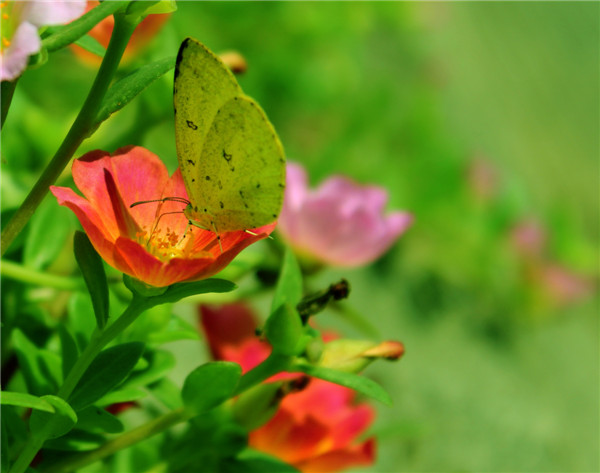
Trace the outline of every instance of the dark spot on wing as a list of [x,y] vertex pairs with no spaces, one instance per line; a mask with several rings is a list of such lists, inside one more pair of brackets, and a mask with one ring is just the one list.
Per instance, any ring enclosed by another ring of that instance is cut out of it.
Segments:
[[222,153],[222,155],[225,160],[229,163],[230,162],[232,158],[232,154],[228,154],[223,148]]
[[224,205],[222,201],[220,201],[220,208],[223,209],[224,207]]
[[222,190],[223,188],[221,180],[218,180],[218,184],[217,182],[219,190]]
[[242,199],[243,199],[245,198],[244,194],[242,190],[239,190],[239,194]]
[[195,162],[193,160],[189,159],[186,161],[193,166],[195,166]]
[[205,178],[205,180],[209,181],[210,180],[210,176],[207,175]]
[[197,130],[198,128],[198,127],[194,122],[190,120],[186,120],[187,126],[193,130]]
[[257,182],[256,187],[258,190],[261,186],[261,184],[259,183],[258,184]]

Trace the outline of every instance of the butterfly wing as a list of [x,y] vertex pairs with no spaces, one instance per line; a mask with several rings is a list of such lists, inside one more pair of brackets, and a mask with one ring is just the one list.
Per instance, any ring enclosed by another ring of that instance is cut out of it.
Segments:
[[204,148],[198,166],[202,183],[203,201],[206,205],[197,209],[197,219],[206,228],[215,228],[220,232],[256,228],[275,221],[281,209],[285,184],[285,160],[282,146],[272,126],[260,106],[249,97],[242,96],[232,98],[219,109],[204,142]]
[[174,78],[174,95],[175,129],[177,155],[189,198],[193,205],[203,206],[202,198],[205,194],[199,186],[199,164],[207,135],[219,109],[233,97],[241,95],[242,91],[233,75],[220,59],[199,42],[191,38],[187,38],[180,47],[176,62]]

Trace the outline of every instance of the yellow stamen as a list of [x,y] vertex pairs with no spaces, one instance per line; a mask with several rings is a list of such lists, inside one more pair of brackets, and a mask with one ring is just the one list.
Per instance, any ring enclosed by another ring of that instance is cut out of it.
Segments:
[[4,8],[6,6],[6,2],[0,2],[0,8]]
[[2,39],[2,43],[4,47],[9,47],[11,43],[10,41],[3,37]]
[[6,20],[9,19],[9,15],[5,13],[3,13],[2,16],[2,18]]

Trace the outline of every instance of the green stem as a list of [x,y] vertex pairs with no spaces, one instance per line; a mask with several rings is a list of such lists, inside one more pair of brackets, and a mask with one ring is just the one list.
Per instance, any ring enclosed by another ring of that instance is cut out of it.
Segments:
[[65,47],[74,42],[85,34],[105,18],[113,14],[125,6],[127,2],[110,1],[103,2],[82,16],[66,25],[53,28],[56,31],[42,40],[42,48],[45,48],[49,53]]
[[[119,318],[102,332],[96,330],[92,336],[90,342],[71,369],[57,395],[63,399],[67,400],[86,370],[94,359],[106,345],[127,328],[144,311],[153,305],[149,300],[135,295],[127,308]],[[13,465],[10,470],[10,473],[21,473],[25,471],[47,438],[40,434],[35,437],[31,436]],[[51,432],[50,427],[46,431]]]
[[22,230],[49,190],[49,186],[53,184],[67,165],[81,143],[93,130],[96,123],[96,118],[104,97],[113,78],[125,48],[139,20],[135,20],[118,13],[115,17],[115,26],[106,53],[94,82],[83,106],[63,142],[19,209],[15,213],[2,232],[0,245],[2,254],[7,250],[15,238]]
[[58,391],[57,396],[67,400],[88,367],[101,350],[111,341],[128,327],[145,310],[152,305],[145,299],[135,295],[131,302],[122,315],[118,318],[102,332],[95,331],[88,345],[81,354],[77,361],[68,374],[62,386]]
[[[73,471],[101,460],[121,450],[161,432],[179,423],[187,421],[198,414],[184,408],[179,408],[126,433],[93,451],[76,455],[49,467],[43,473],[65,473]],[[232,396],[236,396],[255,385],[260,383],[275,374],[285,370],[292,365],[292,357],[275,354],[271,354],[266,360],[241,378],[237,388]]]
[[84,289],[85,286],[80,279],[72,278],[49,274],[44,272],[34,270],[7,260],[0,261],[0,274],[5,277],[34,285],[53,288],[61,290],[73,290]]
[[1,98],[0,103],[1,107],[0,130],[3,126],[11,103],[18,79],[18,78],[12,81],[2,81],[0,86],[1,92]]
[[64,473],[76,470],[88,465],[96,462],[121,450],[137,443],[161,432],[177,424],[188,420],[193,417],[195,414],[181,407],[126,433],[117,438],[108,442],[101,447],[93,451],[73,456],[64,461],[51,466],[43,473]]

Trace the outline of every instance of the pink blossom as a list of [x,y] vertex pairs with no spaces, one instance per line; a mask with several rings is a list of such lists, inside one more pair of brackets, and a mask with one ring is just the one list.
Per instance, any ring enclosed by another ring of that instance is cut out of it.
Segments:
[[28,58],[39,51],[41,47],[41,43],[38,32],[40,26],[63,24],[70,22],[83,14],[86,6],[86,0],[73,0],[67,1],[59,0],[11,1],[0,1],[0,7],[2,31],[2,36],[0,46],[0,81],[16,79],[27,66]]
[[368,264],[381,256],[412,223],[413,217],[410,213],[397,211],[384,216],[384,208],[388,198],[387,193],[384,189],[373,186],[362,186],[343,176],[334,176],[326,180],[316,190],[309,190],[306,172],[299,164],[287,163],[287,183],[283,208],[280,215],[278,229],[291,246],[300,254],[335,266],[354,267]]

